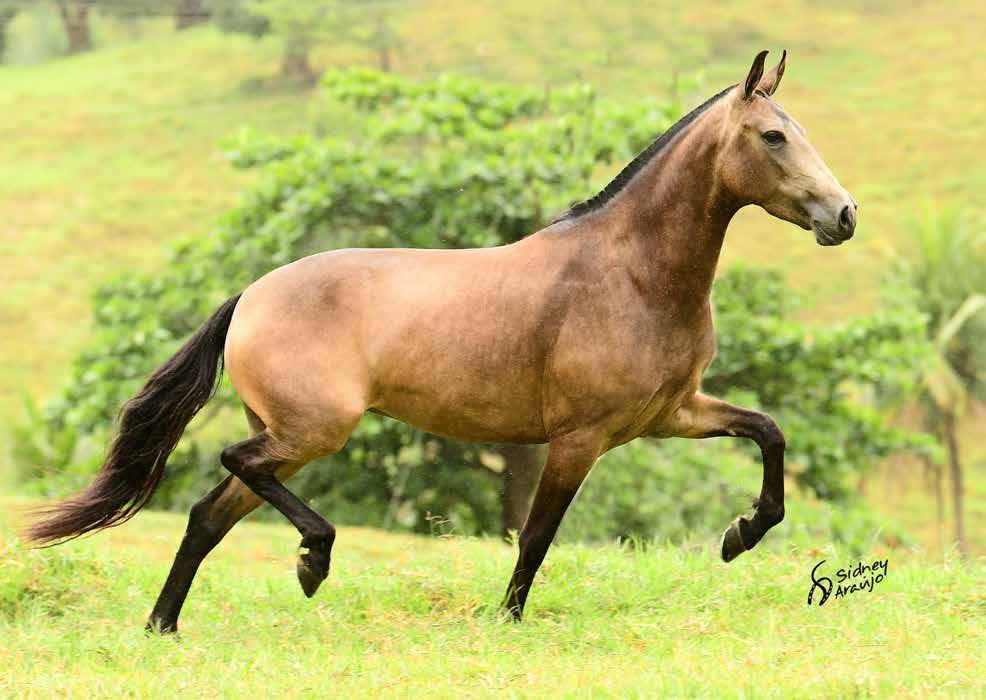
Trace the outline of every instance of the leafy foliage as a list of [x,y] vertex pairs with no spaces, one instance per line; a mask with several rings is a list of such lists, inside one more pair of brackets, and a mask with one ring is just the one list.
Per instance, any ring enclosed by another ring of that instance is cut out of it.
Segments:
[[926,212],[924,216],[913,220],[910,226],[915,253],[899,259],[892,276],[894,287],[914,290],[909,301],[928,315],[929,340],[935,341],[940,358],[936,371],[926,376],[925,389],[934,402],[946,408],[954,409],[968,397],[986,401],[986,308],[986,232],[959,209],[953,208],[935,212]]
[[901,395],[913,384],[928,361],[930,348],[924,336],[925,317],[908,304],[890,305],[880,313],[828,327],[816,327],[789,319],[796,301],[778,273],[738,267],[717,281],[713,296],[719,351],[704,380],[705,391],[717,395],[735,395],[740,404],[757,406],[774,414],[788,437],[788,453],[797,481],[823,498],[841,498],[847,496],[848,476],[900,448],[929,448],[926,438],[901,432],[878,410],[880,399]]
[[[317,250],[355,245],[453,247],[498,245],[515,241],[537,229],[572,200],[585,197],[601,165],[626,160],[675,120],[678,105],[603,100],[588,85],[552,90],[490,84],[451,75],[422,83],[363,68],[328,73],[322,84],[330,97],[360,114],[360,134],[349,141],[300,137],[283,140],[245,132],[230,140],[227,153],[234,166],[261,170],[261,179],[208,238],[178,244],[166,271],[156,278],[124,277],[103,286],[93,298],[96,327],[93,342],[76,360],[71,381],[19,436],[18,450],[28,476],[39,477],[38,463],[80,476],[95,467],[115,410],[221,300],[239,291],[267,271]],[[907,382],[925,354],[922,316],[900,309],[830,328],[815,328],[789,319],[793,298],[779,274],[740,267],[728,272],[717,283],[714,297],[720,341],[719,356],[708,375],[707,390],[774,412],[788,433],[795,479],[824,498],[846,497],[848,475],[914,440],[884,425],[874,400]],[[372,414],[362,420],[342,453],[305,469],[292,483],[298,492],[341,522],[380,524],[427,531],[439,515],[460,532],[495,532],[499,467],[488,448],[446,441]],[[571,527],[578,536],[595,538],[634,534],[678,538],[707,519],[735,509],[737,496],[717,474],[721,462],[750,464],[738,450],[693,452],[643,442],[606,458],[613,476],[593,479],[580,500],[592,517]],[[192,434],[184,439],[156,503],[185,507],[214,482],[219,472],[215,455],[230,436]],[[64,488],[66,480],[50,477],[37,482],[45,489]],[[232,407],[236,400],[226,391],[221,399]]]
[[[912,223],[916,253],[913,257],[900,259],[893,276],[895,287],[909,289],[912,303],[926,312],[930,320],[926,332],[934,350],[933,362],[924,371],[917,394],[924,426],[939,436],[947,449],[953,503],[952,508],[955,525],[955,539],[961,553],[968,554],[969,549],[965,534],[963,468],[957,421],[972,399],[986,400],[986,235],[956,208],[930,213]],[[935,467],[938,518],[942,518],[942,468]]]

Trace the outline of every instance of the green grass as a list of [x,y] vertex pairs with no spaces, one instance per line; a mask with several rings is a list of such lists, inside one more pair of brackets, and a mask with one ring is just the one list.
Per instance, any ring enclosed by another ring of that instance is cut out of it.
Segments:
[[12,534],[10,513],[17,502],[5,501],[0,526],[0,693],[14,696],[249,697],[253,696],[436,697],[870,697],[982,696],[981,660],[986,654],[982,562],[929,561],[914,553],[890,552],[888,577],[871,592],[830,600],[822,608],[806,606],[810,568],[821,559],[842,567],[856,562],[834,551],[751,552],[727,567],[708,552],[655,548],[644,551],[566,546],[552,548],[532,595],[527,620],[519,626],[499,619],[496,607],[513,560],[514,550],[496,541],[390,535],[365,529],[340,528],[331,575],[313,600],[305,600],[293,576],[293,557],[299,536],[287,526],[252,523],[238,525],[202,568],[186,605],[178,639],[147,638],[141,630],[184,528],[184,517],[147,512],[121,528],[55,549],[25,552]]

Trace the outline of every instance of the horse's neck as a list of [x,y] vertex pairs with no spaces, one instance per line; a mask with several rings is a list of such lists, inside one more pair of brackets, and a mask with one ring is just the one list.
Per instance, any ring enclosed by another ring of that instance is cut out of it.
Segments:
[[613,202],[609,228],[619,240],[614,249],[625,259],[621,262],[633,271],[638,287],[662,301],[671,301],[679,308],[704,308],[708,301],[727,225],[738,208],[724,192],[716,176],[715,160],[717,151],[714,143],[700,133],[688,134],[653,159]]

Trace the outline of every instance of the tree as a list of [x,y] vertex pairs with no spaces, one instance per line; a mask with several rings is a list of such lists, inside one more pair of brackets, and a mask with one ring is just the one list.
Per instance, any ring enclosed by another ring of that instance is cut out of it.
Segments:
[[253,14],[247,11],[242,0],[209,0],[208,8],[214,23],[224,32],[245,34],[258,39],[270,32],[270,21],[265,17]]
[[393,53],[400,43],[392,25],[392,15],[400,6],[393,0],[320,0],[316,2],[298,3],[287,0],[211,0],[216,24],[224,31],[246,33],[256,37],[271,34],[278,37],[282,43],[281,73],[283,77],[309,83],[315,81],[315,73],[310,60],[310,51],[321,43],[354,43],[368,48],[375,54],[379,69],[388,71],[392,69]]
[[217,24],[223,31],[246,33],[256,37],[273,33],[282,43],[281,75],[285,78],[306,83],[314,83],[316,76],[310,62],[310,52],[318,44],[326,40],[335,32],[341,31],[342,24],[340,0],[315,0],[311,2],[295,2],[291,0],[212,0],[212,6]]
[[11,0],[0,0],[0,63],[3,62],[6,49],[7,33],[9,27],[18,13],[19,7],[19,3]]
[[[934,348],[934,362],[926,371],[919,386],[919,401],[925,427],[939,437],[946,450],[951,484],[955,539],[960,553],[965,556],[969,550],[965,531],[963,473],[958,422],[971,399],[986,399],[986,235],[956,208],[935,213],[930,211],[910,224],[915,254],[898,260],[894,277],[896,294],[902,286],[913,290],[908,300],[929,315],[928,336]],[[935,469],[936,491],[941,502],[941,467]]]
[[[106,15],[129,20],[153,14],[159,9],[159,3],[154,0],[54,0],[66,34],[67,42],[66,52],[71,55],[92,49],[92,39],[90,21],[94,9]],[[201,4],[201,0],[177,0],[180,6],[185,5],[192,6]]]
[[283,77],[308,83],[315,82],[315,74],[310,64],[310,51],[328,32],[338,21],[338,9],[335,2],[309,2],[299,3],[292,0],[247,0],[245,6],[250,13],[267,19],[271,32],[280,37],[283,46],[281,72]]
[[393,66],[393,52],[400,43],[392,25],[392,15],[398,4],[393,0],[345,0],[341,7],[344,15],[343,30],[340,38],[369,48],[376,54],[377,66],[380,70],[389,72]]
[[180,31],[205,22],[209,20],[210,14],[207,8],[204,0],[177,0],[175,7],[175,28]]
[[67,36],[67,53],[73,54],[91,50],[92,44],[89,17],[92,4],[91,0],[57,0],[57,7]]

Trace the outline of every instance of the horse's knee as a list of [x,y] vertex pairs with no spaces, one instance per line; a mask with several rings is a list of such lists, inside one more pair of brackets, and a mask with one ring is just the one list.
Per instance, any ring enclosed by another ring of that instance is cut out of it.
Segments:
[[215,501],[210,496],[206,496],[193,505],[190,511],[183,544],[198,552],[207,553],[220,541],[227,530],[227,525],[217,514],[215,508]]
[[776,422],[770,415],[762,413],[758,415],[758,424],[757,429],[760,446],[764,451],[779,452],[784,452],[786,448],[786,440],[784,434],[779,426]]
[[225,468],[233,474],[241,478],[246,477],[263,472],[272,472],[280,462],[271,458],[268,448],[266,435],[262,434],[225,448],[220,454],[220,461]]

